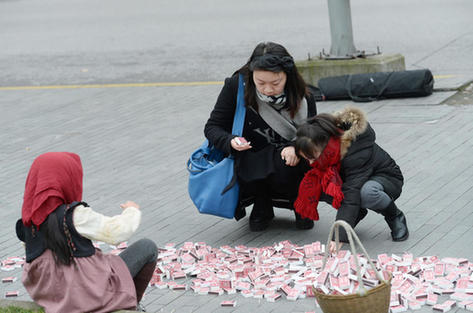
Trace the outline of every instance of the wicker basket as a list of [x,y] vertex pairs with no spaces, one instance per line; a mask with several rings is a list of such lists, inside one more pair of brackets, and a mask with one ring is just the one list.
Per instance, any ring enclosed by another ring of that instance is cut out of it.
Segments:
[[[386,313],[389,311],[391,284],[391,274],[389,274],[389,279],[385,280],[377,270],[356,234],[349,224],[343,221],[336,221],[332,227],[327,242],[326,250],[324,258],[322,271],[324,269],[328,255],[328,247],[335,229],[336,244],[337,250],[339,245],[339,226],[343,226],[347,233],[352,252],[355,258],[359,285],[359,292],[355,294],[343,295],[327,295],[314,288],[315,296],[319,305],[324,313]],[[358,258],[353,241],[353,236],[371,265],[381,283],[377,286],[367,291],[360,276],[360,268]]]

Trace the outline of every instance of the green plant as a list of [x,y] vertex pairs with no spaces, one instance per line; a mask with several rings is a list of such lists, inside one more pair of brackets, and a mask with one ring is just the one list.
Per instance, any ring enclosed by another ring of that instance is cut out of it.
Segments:
[[44,311],[43,309],[37,310],[33,310],[21,308],[13,306],[8,306],[10,307],[0,307],[0,313],[44,313]]

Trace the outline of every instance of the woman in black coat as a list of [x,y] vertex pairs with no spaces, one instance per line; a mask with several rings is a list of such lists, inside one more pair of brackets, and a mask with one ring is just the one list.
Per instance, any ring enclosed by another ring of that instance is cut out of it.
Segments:
[[[274,199],[285,199],[290,207],[297,196],[298,186],[305,173],[309,168],[306,162],[300,162],[293,145],[296,135],[297,127],[316,114],[315,100],[307,91],[306,84],[298,72],[293,59],[282,45],[266,41],[257,45],[247,63],[234,73],[232,77],[226,79],[215,106],[205,126],[204,133],[211,144],[227,154],[235,157],[237,178],[240,185],[240,200],[235,215],[237,220],[245,216],[245,206],[254,203],[250,219],[250,230],[259,231],[267,228],[274,215],[273,208]],[[243,75],[245,86],[245,100],[246,112],[242,138],[231,133],[237,98],[239,74]],[[296,227],[304,229],[313,228],[313,221],[309,219],[302,219],[296,213]]]
[[[383,215],[390,229],[393,241],[402,241],[407,239],[409,234],[405,217],[402,211],[398,209],[394,202],[401,194],[403,183],[403,176],[399,167],[389,154],[375,143],[376,135],[368,122],[364,113],[359,108],[349,107],[338,113],[332,114],[320,114],[310,120],[298,129],[295,147],[297,154],[309,161],[312,169],[308,171],[301,184],[298,198],[295,204],[296,211],[303,216],[318,219],[317,209],[318,199],[328,202],[338,209],[336,219],[345,221],[353,227],[366,216],[368,208]],[[339,239],[343,242],[347,242],[346,233],[341,231]],[[335,249],[334,241],[331,243],[331,251]]]

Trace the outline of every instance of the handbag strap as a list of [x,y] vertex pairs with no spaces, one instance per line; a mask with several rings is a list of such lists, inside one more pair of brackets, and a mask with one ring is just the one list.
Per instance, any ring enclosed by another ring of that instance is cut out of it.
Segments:
[[359,261],[353,238],[361,249],[375,273],[379,281],[387,283],[386,281],[379,272],[374,265],[365,249],[360,240],[351,226],[346,222],[342,220],[337,220],[339,221],[335,221],[331,228],[328,238],[323,261],[322,272],[325,268],[325,267],[329,251],[329,245],[332,237],[335,230],[336,252],[338,254],[339,240],[339,226],[343,227],[347,233],[352,255],[353,255],[355,262],[357,270],[357,274],[358,282],[360,287],[358,293],[363,296],[367,293],[367,291],[362,280]]
[[245,86],[243,76],[242,74],[239,74],[239,83],[237,97],[237,104],[234,117],[232,129],[232,134],[240,136],[242,135],[245,117],[246,111],[244,95],[244,90]]
[[[242,135],[245,117],[246,111],[244,95],[244,82],[243,75],[239,73],[239,83],[237,97],[237,103],[232,129],[232,134],[235,135],[240,136]],[[235,171],[232,179],[228,185],[222,191],[222,195],[234,186],[237,182],[237,176]]]

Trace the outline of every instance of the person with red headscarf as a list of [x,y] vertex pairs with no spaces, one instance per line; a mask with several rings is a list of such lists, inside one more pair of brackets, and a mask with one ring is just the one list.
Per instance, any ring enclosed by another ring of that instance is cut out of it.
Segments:
[[22,212],[22,218],[17,221],[16,230],[18,238],[25,243],[26,259],[22,277],[23,284],[33,300],[48,312],[108,312],[121,309],[135,309],[142,297],[156,266],[157,248],[153,240],[141,239],[132,244],[119,255],[105,254],[94,247],[92,240],[102,241],[114,245],[129,239],[139,225],[141,218],[141,211],[136,203],[129,201],[121,205],[123,210],[121,214],[111,217],[106,216],[92,210],[82,199],[82,185],[83,173],[80,158],[77,154],[66,152],[48,152],[37,157],[30,168],[26,182]]

